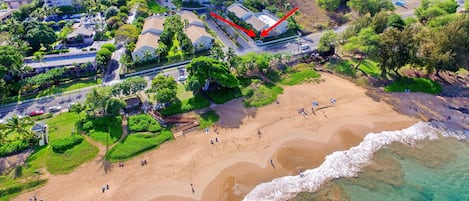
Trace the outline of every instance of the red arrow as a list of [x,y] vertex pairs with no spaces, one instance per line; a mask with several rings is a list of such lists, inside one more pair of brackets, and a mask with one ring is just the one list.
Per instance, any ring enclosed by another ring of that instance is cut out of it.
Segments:
[[292,15],[297,11],[300,9],[297,7],[296,7],[293,9],[278,21],[272,26],[267,29],[262,31],[260,35],[262,36],[260,37],[264,37],[268,36],[269,32],[277,26],[282,22]]
[[242,27],[222,17],[212,12],[210,12],[210,15],[230,25],[246,33],[251,37],[255,37],[256,35],[254,31],[253,30],[249,30],[245,29]]

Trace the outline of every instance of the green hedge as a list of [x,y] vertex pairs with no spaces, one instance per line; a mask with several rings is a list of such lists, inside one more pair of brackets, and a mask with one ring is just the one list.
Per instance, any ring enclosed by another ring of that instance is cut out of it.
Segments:
[[161,125],[154,119],[149,115],[145,114],[139,114],[141,115],[131,116],[129,117],[129,121],[128,123],[130,131],[139,132],[147,131],[152,132],[157,132],[161,130]]
[[20,152],[25,150],[30,147],[29,144],[29,143],[22,141],[18,140],[6,144],[0,145],[0,157],[2,157],[12,155]]
[[48,180],[44,179],[39,179],[41,180],[36,180],[19,184],[12,186],[9,187],[4,189],[0,189],[0,197],[9,197],[9,195],[15,194],[21,192],[21,191],[36,187],[43,184]]
[[293,74],[288,74],[284,76],[285,78],[279,83],[286,85],[290,85],[290,86],[294,85],[299,84],[312,79],[316,79],[320,77],[320,74],[315,71],[316,70],[311,69],[307,69],[299,72],[291,73]]
[[32,117],[30,118],[34,121],[37,121],[49,118],[50,118],[54,115],[51,113],[45,113],[45,114]]
[[79,144],[83,141],[84,138],[82,136],[78,135],[73,135],[73,136],[65,138],[51,140],[50,144],[52,147],[53,151],[59,153],[63,153],[67,150],[70,149]]
[[200,115],[199,124],[200,122],[200,128],[207,128],[211,126],[217,122],[220,118],[218,114],[215,111],[211,110],[205,113]]
[[125,160],[144,152],[152,149],[157,147],[161,144],[174,138],[170,131],[165,130],[157,134],[132,134],[126,137],[126,139],[121,142],[117,144],[107,152],[106,157],[111,160]]

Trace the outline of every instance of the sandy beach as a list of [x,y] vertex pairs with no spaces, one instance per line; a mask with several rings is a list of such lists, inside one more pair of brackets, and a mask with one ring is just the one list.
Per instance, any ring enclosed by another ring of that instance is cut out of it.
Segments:
[[[284,87],[284,94],[279,96],[279,104],[275,103],[258,109],[245,109],[240,99],[213,107],[221,117],[217,134],[211,129],[207,135],[200,131],[194,131],[162,145],[159,149],[148,152],[126,162],[122,169],[116,164],[109,165],[102,160],[104,152],[102,146],[98,157],[92,161],[83,165],[68,175],[46,175],[49,180],[45,186],[18,196],[13,200],[27,200],[35,194],[43,200],[72,200],[76,201],[87,200],[114,200],[191,201],[200,200],[207,201],[240,200],[257,185],[282,176],[298,174],[299,170],[309,169],[319,166],[326,156],[337,150],[345,150],[360,143],[367,133],[407,128],[418,120],[397,113],[386,102],[376,102],[365,94],[366,90],[338,77],[322,73],[323,82]],[[317,101],[321,109],[311,113],[312,101]],[[100,192],[104,184],[109,184],[110,189],[104,193]],[[299,108],[304,108],[308,115],[304,116],[298,113]],[[148,161],[148,165],[142,167],[139,162],[144,159]],[[210,141],[216,138],[220,141],[211,145]],[[337,100],[336,104],[329,103],[331,98]],[[256,134],[259,129],[263,133],[260,137]]]

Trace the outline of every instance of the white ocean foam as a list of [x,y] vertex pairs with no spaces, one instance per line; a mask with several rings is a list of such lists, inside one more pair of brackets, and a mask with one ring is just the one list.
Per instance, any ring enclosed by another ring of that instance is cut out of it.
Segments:
[[317,168],[304,171],[304,177],[296,176],[287,176],[275,179],[270,182],[261,184],[255,187],[244,199],[244,201],[283,201],[293,197],[300,192],[314,192],[326,181],[341,177],[355,177],[362,167],[370,162],[374,152],[393,142],[400,142],[412,145],[417,141],[425,139],[438,139],[439,135],[450,136],[440,130],[426,123],[420,122],[406,129],[395,131],[386,131],[379,133],[372,133],[367,135],[359,145],[345,151],[337,151],[326,157],[324,163]]

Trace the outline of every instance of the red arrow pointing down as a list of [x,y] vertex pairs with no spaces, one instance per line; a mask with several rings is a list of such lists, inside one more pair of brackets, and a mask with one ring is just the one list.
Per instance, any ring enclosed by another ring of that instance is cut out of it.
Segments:
[[253,30],[249,30],[245,29],[242,27],[222,17],[212,12],[210,12],[210,15],[230,25],[244,32],[250,36],[251,37],[255,37],[256,35],[254,31]]
[[297,7],[296,7],[293,9],[278,21],[272,26],[267,29],[263,30],[260,35],[262,36],[260,37],[264,37],[268,36],[269,32],[277,26],[282,22],[292,15],[297,11],[300,9]]

